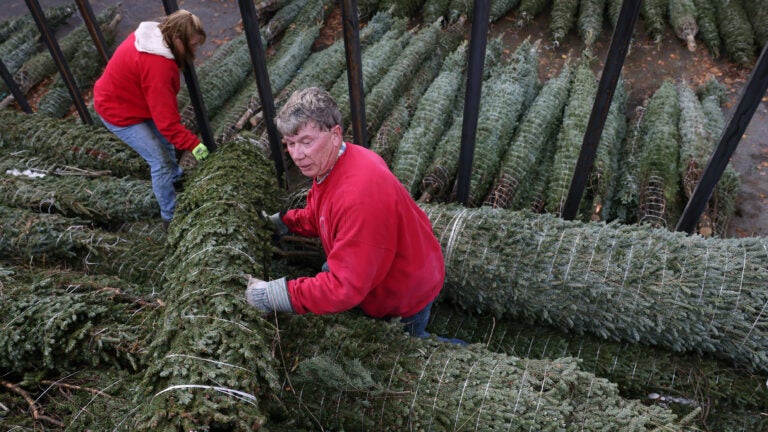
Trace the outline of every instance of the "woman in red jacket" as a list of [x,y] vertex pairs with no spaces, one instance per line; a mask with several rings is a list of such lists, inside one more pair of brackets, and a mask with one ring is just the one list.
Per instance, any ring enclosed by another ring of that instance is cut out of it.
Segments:
[[410,333],[421,338],[429,335],[425,330],[432,303],[442,289],[445,273],[443,255],[426,213],[418,206],[381,157],[369,149],[343,141],[340,111],[332,98],[325,90],[311,87],[293,94],[277,116],[276,122],[292,159],[303,175],[314,179],[304,208],[269,217],[283,233],[292,232],[303,236],[320,238],[327,258],[327,270],[312,277],[266,281],[251,278],[246,291],[247,301],[259,310],[322,314],[337,313],[358,307],[368,316],[386,319],[400,317]]
[[194,60],[195,50],[206,40],[206,34],[198,17],[185,10],[179,10],[167,16],[162,22],[141,22],[136,31],[121,43],[109,61],[102,75],[94,84],[94,107],[105,126],[144,158],[150,166],[153,190],[159,205],[165,228],[173,217],[176,203],[174,182],[178,181],[183,173],[176,160],[175,149],[190,150],[197,160],[201,160],[208,156],[208,150],[193,133],[182,125],[178,108],[177,95],[180,88],[180,71],[187,62]]

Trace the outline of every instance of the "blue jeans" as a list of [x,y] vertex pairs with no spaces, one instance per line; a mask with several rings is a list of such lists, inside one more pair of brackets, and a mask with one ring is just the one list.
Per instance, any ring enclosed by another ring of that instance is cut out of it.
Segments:
[[[429,320],[432,305],[435,301],[432,301],[425,306],[421,311],[412,316],[401,319],[401,323],[403,323],[405,330],[411,335],[415,337],[426,338],[431,335],[425,330]],[[455,338],[446,338],[438,336],[434,336],[440,341],[450,343],[466,346],[468,342]]]
[[114,134],[138,153],[149,164],[151,176],[153,191],[159,205],[162,219],[169,222],[173,217],[176,205],[176,194],[173,183],[180,179],[183,173],[176,160],[175,148],[159,131],[153,121],[150,120],[130,126],[122,127],[113,125],[102,119],[103,124]]

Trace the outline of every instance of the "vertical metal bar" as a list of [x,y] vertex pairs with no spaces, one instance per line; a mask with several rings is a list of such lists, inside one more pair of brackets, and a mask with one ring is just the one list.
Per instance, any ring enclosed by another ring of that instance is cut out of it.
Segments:
[[[196,115],[197,125],[199,131],[203,142],[210,152],[217,151],[217,146],[213,136],[203,98],[202,97],[198,79],[192,62],[187,62],[184,69],[185,82],[187,86],[191,104],[192,104]],[[175,0],[163,0],[163,4],[165,9],[166,14],[171,14],[179,9]]]
[[37,0],[25,0],[28,8],[35,21],[39,31],[44,41],[50,52],[52,57],[58,68],[62,78],[67,87],[71,97],[83,123],[88,124],[93,124],[93,121],[87,109],[81,93],[74,78],[63,54],[47,23],[44,13]]
[[276,127],[274,120],[276,113],[266,63],[266,57],[263,47],[260,33],[258,27],[258,21],[253,0],[238,0],[247,41],[253,66],[260,98],[271,149],[280,186],[287,188],[288,184],[280,135]]
[[739,101],[715,148],[703,173],[676,226],[676,231],[683,231],[692,234],[704,209],[738,145],[740,140],[768,87],[768,42],[764,47],[747,83],[742,90]]
[[92,9],[89,0],[76,0],[76,3],[80,11],[81,16],[84,21],[86,28],[87,28],[96,47],[105,64],[109,61],[110,56],[107,45]]
[[583,140],[580,154],[574,171],[569,190],[562,212],[563,219],[572,220],[576,217],[588,178],[591,174],[597,149],[615,90],[628,49],[639,13],[641,0],[623,0],[618,20],[613,32],[611,43],[598,87],[595,99]]
[[490,0],[475,0],[471,33],[465,101],[457,178],[457,200],[464,205],[468,206],[469,193],[478,119],[485,56],[489,24],[490,10]]
[[361,55],[359,36],[358,9],[356,0],[340,0],[342,16],[347,68],[347,73],[352,122],[353,138],[356,143],[365,147],[369,146],[367,135]]
[[29,113],[33,112],[26,99],[23,92],[20,89],[14,80],[12,75],[2,60],[0,58],[0,74],[9,89],[10,89],[13,96],[24,112]]

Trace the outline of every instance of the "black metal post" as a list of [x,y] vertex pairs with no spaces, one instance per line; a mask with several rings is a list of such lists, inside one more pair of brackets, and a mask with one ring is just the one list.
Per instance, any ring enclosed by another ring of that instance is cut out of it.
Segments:
[[768,87],[768,42],[764,47],[747,83],[742,90],[739,101],[715,148],[703,173],[676,226],[676,231],[684,231],[689,234],[693,233],[699,219],[724,171],[737,147],[740,140]]
[[109,61],[110,55],[108,51],[108,48],[89,1],[87,0],[76,0],[76,3],[79,9],[81,16],[84,21],[86,28],[87,28],[96,47],[105,64]]
[[367,135],[363,82],[358,16],[357,0],[340,0],[345,46],[351,115],[354,142],[366,147],[369,146]]
[[[217,151],[217,146],[213,136],[203,98],[202,97],[198,79],[192,62],[187,62],[184,69],[185,82],[187,86],[191,104],[192,104],[196,115],[197,125],[203,142],[210,152]],[[171,14],[179,9],[175,0],[163,0],[163,4],[165,9],[166,14]]]
[[63,54],[56,40],[51,31],[41,7],[37,0],[25,0],[28,8],[35,21],[42,38],[49,50],[54,61],[58,68],[62,78],[66,85],[75,106],[84,124],[93,124],[93,121],[87,109],[81,93],[74,78]]
[[288,189],[288,184],[280,134],[276,127],[274,120],[276,113],[266,62],[266,58],[258,26],[258,21],[255,6],[253,0],[238,0],[247,41],[253,66],[260,98],[271,149],[280,186]]
[[639,13],[641,0],[623,0],[617,24],[614,29],[611,42],[584,137],[580,153],[571,182],[568,194],[562,210],[563,219],[572,220],[576,217],[588,178],[592,171],[597,150],[607,116],[631,39]]
[[466,87],[458,171],[457,176],[457,200],[464,205],[468,205],[471,176],[476,138],[481,91],[490,15],[490,0],[475,0],[474,4],[473,19],[471,32],[467,82]]
[[10,89],[13,96],[24,112],[29,113],[33,112],[26,99],[23,93],[18,86],[14,80],[12,75],[2,60],[0,58],[0,74],[9,89]]

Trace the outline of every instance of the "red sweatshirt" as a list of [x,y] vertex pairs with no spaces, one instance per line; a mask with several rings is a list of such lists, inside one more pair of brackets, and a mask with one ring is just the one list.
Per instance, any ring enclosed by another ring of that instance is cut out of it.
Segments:
[[442,252],[426,213],[419,208],[406,190],[376,153],[360,146],[347,143],[347,150],[339,158],[327,178],[319,185],[315,180],[308,194],[305,208],[288,211],[283,219],[291,232],[308,237],[320,237],[330,270],[317,275],[288,281],[287,286],[292,306],[298,314],[310,312],[317,314],[342,312],[358,306],[368,315],[374,317],[408,317],[418,312],[437,296],[443,285],[445,272]]
[[[160,30],[155,33],[150,32],[152,23],[142,23],[137,31],[128,36],[118,47],[108,63],[102,75],[94,84],[94,107],[97,113],[108,122],[117,126],[130,126],[152,119],[163,136],[179,150],[193,150],[201,140],[181,124],[177,99],[180,83],[179,69],[171,54],[171,58],[159,54],[139,51],[136,46],[137,33],[146,38],[156,38]],[[161,44],[160,49],[164,47],[161,40],[144,41],[144,46]],[[165,47],[169,55],[170,50]]]

